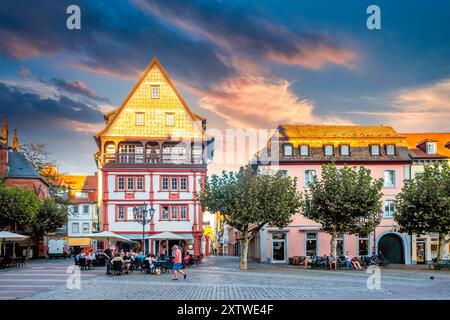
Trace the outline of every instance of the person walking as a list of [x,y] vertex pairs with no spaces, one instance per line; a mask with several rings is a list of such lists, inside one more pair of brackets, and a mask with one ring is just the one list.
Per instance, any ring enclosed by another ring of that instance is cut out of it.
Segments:
[[177,245],[174,245],[173,248],[174,255],[173,262],[173,280],[178,280],[178,273],[181,273],[185,280],[187,275],[181,270],[182,262],[182,253],[180,249]]

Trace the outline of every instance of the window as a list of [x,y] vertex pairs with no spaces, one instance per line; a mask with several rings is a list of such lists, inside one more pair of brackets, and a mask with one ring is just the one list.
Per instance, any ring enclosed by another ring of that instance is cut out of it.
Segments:
[[395,210],[395,201],[393,200],[385,200],[384,203],[384,217],[387,218],[392,218],[394,214]]
[[176,206],[172,206],[171,209],[171,219],[174,220],[178,219],[178,207]]
[[169,207],[167,206],[163,206],[162,209],[162,216],[161,214],[162,220],[169,220]]
[[427,142],[426,145],[426,153],[429,154],[436,154],[436,143],[434,142]]
[[121,144],[119,147],[119,156],[120,154],[119,161],[122,163],[143,163],[143,146],[140,144]]
[[180,190],[184,190],[183,191],[187,190],[187,178],[185,177],[181,177],[180,180]]
[[343,234],[339,234],[336,239],[337,241],[336,252],[338,256],[343,255],[345,251],[344,244],[344,236]]
[[117,220],[125,220],[125,207],[121,206],[118,207]]
[[79,227],[79,223],[72,223],[72,233],[78,233],[80,232]]
[[166,113],[166,126],[174,126],[174,114],[172,114]]
[[74,205],[73,208],[73,214],[77,215],[79,212],[79,210],[78,205]]
[[182,205],[181,207],[180,205],[180,219],[183,220],[187,220],[187,207],[186,205]]
[[306,236],[306,256],[310,256],[309,257],[317,255],[317,234],[315,233],[307,233]]
[[127,190],[134,190],[134,177],[127,177]]
[[379,156],[380,154],[380,146],[378,145],[371,145],[370,148],[372,157],[373,156]]
[[159,86],[151,86],[151,97],[152,99],[156,99],[159,98]]
[[136,119],[135,124],[138,126],[143,126],[144,124],[144,113],[135,113],[135,121]]
[[285,157],[289,157],[293,156],[293,149],[292,145],[284,145],[283,148],[283,153]]
[[180,144],[176,145],[164,145],[163,148],[163,162],[166,163],[185,163],[187,159],[187,151],[184,145],[183,144]]
[[142,191],[144,189],[143,182],[143,177],[137,177],[136,180],[136,189],[140,191]]
[[333,146],[331,145],[326,145],[324,148],[324,152],[325,156],[333,156]]
[[384,172],[384,187],[386,187],[390,188],[395,187],[395,183],[396,177],[395,170],[387,170],[385,171]]
[[340,146],[340,155],[343,156],[349,156],[350,154],[350,147],[347,145],[344,145]]
[[88,205],[84,205],[83,208],[83,214],[89,214],[89,206]]
[[304,181],[304,186],[306,187],[310,186],[308,185],[313,182],[316,175],[316,171],[314,170],[305,170]]
[[118,189],[119,191],[123,191],[125,188],[125,178],[123,177],[118,177]]
[[75,198],[80,198],[85,199],[83,198],[88,198],[88,193],[86,192],[76,192],[75,194]]
[[309,156],[309,146],[305,145],[301,145],[299,149],[300,149],[300,156]]
[[386,155],[389,156],[395,156],[395,146],[393,145],[386,145]]
[[82,230],[83,233],[89,233],[89,223],[83,223]]
[[369,254],[369,239],[367,238],[359,238],[358,241],[358,255],[361,256],[368,256]]
[[195,163],[202,163],[203,161],[202,157],[203,155],[203,149],[202,144],[196,143],[192,145],[191,154],[192,152],[192,162]]
[[177,190],[178,188],[178,178],[176,177],[172,177],[171,180],[171,190]]
[[167,191],[169,188],[169,178],[167,177],[162,177],[162,189],[163,191]]

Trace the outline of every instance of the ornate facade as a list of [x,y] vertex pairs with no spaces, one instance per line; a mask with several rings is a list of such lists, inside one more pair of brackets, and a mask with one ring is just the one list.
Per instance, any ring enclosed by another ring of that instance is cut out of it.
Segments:
[[[99,149],[95,156],[98,165],[100,222],[103,230],[109,230],[136,241],[142,241],[142,226],[134,219],[133,208],[146,204],[155,210],[155,214],[151,222],[143,229],[147,237],[161,232],[168,231],[180,235],[186,240],[176,241],[196,255],[201,253],[202,227],[203,214],[195,195],[200,189],[206,175],[208,156],[208,145],[213,141],[206,136],[206,119],[192,112],[157,59],[155,58],[146,69],[138,81],[119,108],[105,115],[105,127],[94,136]],[[155,253],[167,251],[172,244],[166,241],[146,241],[146,248]]]

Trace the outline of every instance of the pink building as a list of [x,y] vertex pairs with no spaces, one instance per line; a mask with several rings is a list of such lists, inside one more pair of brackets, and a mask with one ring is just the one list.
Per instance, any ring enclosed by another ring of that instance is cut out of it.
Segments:
[[[341,235],[338,241],[338,253],[349,251],[352,256],[369,256],[381,250],[391,263],[411,263],[411,236],[395,231],[393,216],[395,209],[394,198],[402,189],[405,179],[409,179],[411,162],[405,138],[397,133],[393,128],[385,126],[332,126],[310,125],[279,125],[277,133],[268,144],[268,156],[264,156],[265,149],[257,156],[259,169],[270,168],[276,170],[282,170],[291,177],[297,177],[299,191],[304,192],[315,175],[321,175],[321,164],[335,162],[338,167],[346,166],[363,166],[370,169],[373,177],[384,178],[382,219],[381,223],[371,235],[363,238],[353,235]],[[283,229],[264,227],[249,248],[254,248],[248,255],[262,262],[279,263],[287,263],[290,257],[297,256],[330,255],[330,242],[331,236],[321,231],[319,224],[300,214],[295,214],[291,224]]]

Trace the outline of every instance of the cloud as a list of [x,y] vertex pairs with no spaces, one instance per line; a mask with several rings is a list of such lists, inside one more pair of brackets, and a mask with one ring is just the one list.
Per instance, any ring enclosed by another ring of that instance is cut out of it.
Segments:
[[282,123],[316,123],[323,122],[330,123],[348,124],[352,122],[346,119],[334,118],[320,118],[314,114],[314,106],[313,102],[306,99],[299,98],[291,89],[292,83],[286,80],[272,77],[254,76],[238,76],[228,78],[221,82],[215,85],[209,90],[204,90],[193,87],[185,83],[179,83],[183,88],[199,96],[199,105],[203,108],[215,113],[226,120],[227,125],[236,128],[273,128]]
[[240,7],[236,9],[229,9],[222,4],[212,3],[204,4],[183,0],[150,1],[146,0],[134,0],[134,3],[153,17],[184,31],[186,35],[207,41],[214,45],[222,55],[226,52],[230,59],[236,56],[245,59],[272,61],[292,65],[315,69],[321,68],[327,63],[351,67],[351,63],[358,56],[352,50],[340,47],[322,34],[309,32],[295,32],[270,20],[262,18],[245,10]]
[[352,112],[352,114],[360,115],[364,117],[377,118],[384,123],[394,126],[398,131],[411,132],[438,131],[450,131],[449,119],[450,117],[450,79],[443,79],[443,80],[427,85],[420,87],[404,89],[394,92],[390,96],[388,109],[384,111],[362,112]]

